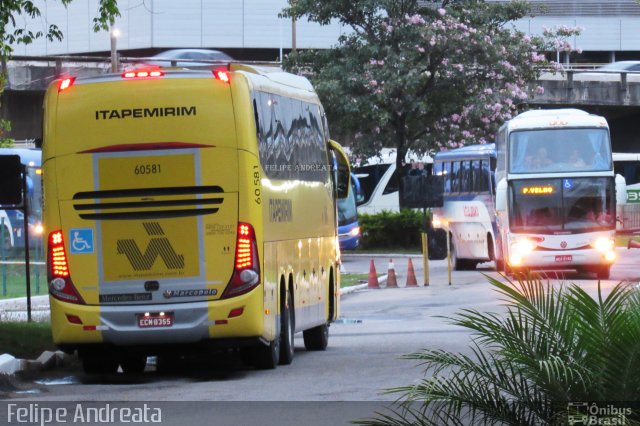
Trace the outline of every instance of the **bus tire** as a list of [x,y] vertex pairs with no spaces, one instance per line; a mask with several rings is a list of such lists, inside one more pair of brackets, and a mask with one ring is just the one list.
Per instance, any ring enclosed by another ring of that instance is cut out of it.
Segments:
[[608,265],[606,266],[602,266],[597,269],[596,274],[597,272],[597,278],[600,280],[610,279],[610,266]]
[[82,367],[85,374],[90,375],[105,375],[116,374],[118,367],[118,362],[116,358],[109,354],[101,355],[93,354],[89,354],[81,357]]
[[120,360],[120,365],[122,369],[125,374],[139,374],[144,372],[147,362],[146,355],[142,354],[124,354]]
[[287,301],[283,303],[280,317],[281,321],[280,344],[279,365],[290,365],[294,356],[294,322],[293,311],[294,313],[292,296],[289,290],[282,299]]
[[452,236],[450,235],[450,243],[449,247],[450,251],[449,257],[450,255],[451,268],[454,270],[460,270],[459,267],[459,260],[456,254],[456,251]]
[[466,259],[457,257],[453,240],[450,244],[451,256],[451,260],[452,268],[457,271],[463,271],[476,269],[475,268],[477,264],[475,260],[470,259]]
[[328,345],[329,331],[329,327],[327,322],[325,324],[303,331],[303,337],[306,350],[311,351],[325,351]]

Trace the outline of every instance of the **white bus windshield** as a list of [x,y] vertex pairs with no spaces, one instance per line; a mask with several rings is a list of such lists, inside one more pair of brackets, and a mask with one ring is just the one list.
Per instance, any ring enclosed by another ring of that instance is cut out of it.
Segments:
[[602,178],[568,178],[517,180],[512,182],[512,207],[511,228],[517,232],[534,232],[542,234],[573,233],[589,232],[615,229],[615,203],[613,178],[609,177]]
[[609,136],[607,129],[601,128],[555,128],[551,129],[515,131],[511,133],[509,144],[509,172],[519,174],[538,173],[590,172],[612,170]]

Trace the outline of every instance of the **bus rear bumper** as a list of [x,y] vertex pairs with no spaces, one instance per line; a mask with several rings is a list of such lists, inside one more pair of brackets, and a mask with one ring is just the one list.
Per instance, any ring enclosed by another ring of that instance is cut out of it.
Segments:
[[[87,344],[103,344],[119,346],[162,345],[167,344],[189,344],[208,341],[251,338],[267,340],[265,334],[264,316],[261,303],[249,303],[250,298],[261,296],[260,292],[253,291],[245,295],[229,299],[209,301],[143,305],[103,306],[71,304],[51,297],[51,312],[54,343],[67,347],[77,347]],[[146,326],[141,320],[147,314],[151,317],[170,317],[170,321],[157,326]],[[235,310],[235,315],[230,313]]]

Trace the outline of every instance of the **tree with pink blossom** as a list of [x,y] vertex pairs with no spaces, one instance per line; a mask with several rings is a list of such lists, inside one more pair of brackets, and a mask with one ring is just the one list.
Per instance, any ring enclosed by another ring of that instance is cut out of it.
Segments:
[[397,151],[397,167],[401,167],[407,151],[426,152],[491,141],[497,128],[541,89],[534,84],[541,66],[551,65],[543,53],[571,49],[565,38],[575,30],[567,27],[546,31],[544,37],[533,37],[515,30],[510,23],[526,15],[530,8],[526,2],[486,3],[480,0],[419,2],[415,0],[368,0],[347,2],[340,0],[295,0],[282,14],[323,24],[337,21],[347,29],[333,49],[301,51],[288,55],[284,65],[287,69],[308,76],[312,81],[325,107],[334,138],[352,147],[356,153],[373,154],[383,147],[394,147]]

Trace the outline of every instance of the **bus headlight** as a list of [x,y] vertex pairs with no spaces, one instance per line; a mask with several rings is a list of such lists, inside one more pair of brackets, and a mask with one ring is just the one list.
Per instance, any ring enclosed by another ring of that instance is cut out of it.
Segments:
[[349,235],[355,237],[360,235],[360,227],[355,227],[349,231]]
[[612,239],[606,237],[602,237],[597,239],[592,243],[592,247],[601,252],[604,253],[613,252],[614,242]]
[[531,240],[527,239],[521,239],[511,244],[511,250],[512,256],[516,255],[522,258],[528,256],[531,252],[535,250],[536,246],[535,242]]
[[434,215],[432,220],[432,224],[433,228],[439,228],[442,226],[442,222],[438,216],[436,215]]
[[523,260],[523,259],[520,255],[514,254],[509,258],[509,264],[512,266],[518,266],[522,264]]
[[615,261],[616,257],[616,253],[612,250],[605,253],[605,260],[608,262],[612,263]]

